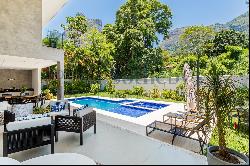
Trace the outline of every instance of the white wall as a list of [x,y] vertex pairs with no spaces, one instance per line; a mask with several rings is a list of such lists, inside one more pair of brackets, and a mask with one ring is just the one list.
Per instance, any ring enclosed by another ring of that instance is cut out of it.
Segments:
[[[173,77],[171,78],[165,78],[139,79],[121,79],[113,80],[113,84],[114,84],[116,89],[120,90],[124,90],[131,89],[135,86],[140,86],[144,87],[145,90],[151,90],[156,86],[159,90],[168,89],[175,90],[178,85],[184,79],[181,77]],[[242,85],[249,87],[249,75],[245,76],[234,76],[232,77],[235,82],[235,83],[237,86]],[[107,80],[102,80],[101,83],[101,89],[105,89],[104,88],[107,82]],[[47,85],[47,81],[46,80],[42,80],[42,85]],[[204,78],[205,77],[200,77],[200,80],[203,80]],[[69,82],[72,81],[68,79],[64,80]],[[194,82],[196,82],[196,77],[194,77]]]
[[34,58],[50,60],[55,60],[55,64],[58,60],[63,62],[64,55],[62,50],[44,47],[42,45],[42,0],[0,0],[0,56],[3,55],[18,56],[30,58]]
[[[116,89],[120,90],[124,90],[131,89],[135,86],[140,86],[144,88],[146,90],[152,90],[155,86],[160,90],[167,89],[171,90],[175,90],[178,85],[184,79],[181,77],[174,77],[170,78],[161,78],[133,79],[121,79],[113,80],[113,84],[114,83]],[[242,85],[249,87],[249,75],[245,76],[233,76],[232,78],[237,86]],[[105,81],[101,81],[101,88],[103,89],[105,86],[107,81],[103,80]],[[203,80],[204,78],[205,77],[200,77],[200,80]],[[196,82],[196,77],[194,77],[194,82]]]

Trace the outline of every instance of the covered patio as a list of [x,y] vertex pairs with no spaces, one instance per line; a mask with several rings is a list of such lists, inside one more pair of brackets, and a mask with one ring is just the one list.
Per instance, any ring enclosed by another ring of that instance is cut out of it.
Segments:
[[[32,96],[36,96],[41,94],[41,69],[54,65],[57,65],[58,90],[57,96],[58,100],[65,98],[64,97],[64,76],[63,78],[64,72],[64,64],[63,51],[55,49],[49,48],[43,48],[44,56],[36,57],[29,56],[29,57],[22,56],[2,55],[0,57],[0,71],[1,75],[0,86],[0,97],[7,94],[13,96],[20,96],[20,90],[24,85],[28,90],[27,95]],[[51,51],[51,55],[48,55],[48,50]],[[35,56],[37,54],[34,52]]]

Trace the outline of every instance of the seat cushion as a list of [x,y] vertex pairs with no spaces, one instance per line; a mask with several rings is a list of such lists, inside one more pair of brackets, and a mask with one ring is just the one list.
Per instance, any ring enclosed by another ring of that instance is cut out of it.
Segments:
[[69,115],[69,111],[67,110],[62,110],[64,111],[57,112],[53,112],[47,113],[51,116],[61,115],[64,116]]
[[11,112],[15,113],[15,117],[23,117],[28,116],[33,113],[33,103],[28,103],[26,104],[17,104],[12,106],[11,111]]
[[18,130],[23,129],[34,127],[40,126],[47,125],[51,124],[51,119],[50,117],[46,117],[44,118],[40,118],[28,120],[19,121],[11,122],[6,125],[7,130],[10,131]]
[[7,101],[2,101],[4,102],[0,102],[0,113],[2,110],[2,112],[9,109],[11,106]]
[[94,110],[93,107],[87,107],[80,109],[76,111],[76,116],[78,117],[82,117],[87,114],[93,111]]

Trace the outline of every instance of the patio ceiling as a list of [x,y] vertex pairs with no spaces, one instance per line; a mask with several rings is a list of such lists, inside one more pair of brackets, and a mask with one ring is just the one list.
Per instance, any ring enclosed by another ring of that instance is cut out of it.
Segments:
[[49,22],[58,12],[67,2],[69,0],[42,0],[42,23],[43,27],[47,25],[46,24],[50,23]]
[[57,64],[57,61],[41,59],[30,58],[24,57],[14,56],[4,55],[0,55],[0,69],[12,69],[27,70],[31,70],[39,68],[43,68],[51,66]]

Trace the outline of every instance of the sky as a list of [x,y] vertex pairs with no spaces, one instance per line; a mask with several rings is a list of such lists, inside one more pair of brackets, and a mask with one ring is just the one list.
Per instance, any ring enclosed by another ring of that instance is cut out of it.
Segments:
[[[247,0],[160,0],[162,3],[167,4],[170,8],[172,12],[173,16],[172,21],[173,25],[172,25],[171,29],[178,28],[185,26],[196,25],[209,25],[217,23],[225,23],[231,20],[247,11],[248,11],[248,6],[245,2]],[[58,30],[62,32],[61,24],[66,24],[66,16],[75,16],[75,14],[79,12],[84,14],[87,18],[93,19],[97,18],[102,20],[103,25],[110,23],[110,24],[114,23],[115,19],[116,12],[120,6],[126,2],[126,0],[70,0],[47,25],[43,29],[43,36],[45,36],[49,30]]]

